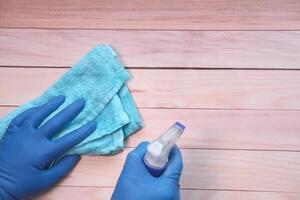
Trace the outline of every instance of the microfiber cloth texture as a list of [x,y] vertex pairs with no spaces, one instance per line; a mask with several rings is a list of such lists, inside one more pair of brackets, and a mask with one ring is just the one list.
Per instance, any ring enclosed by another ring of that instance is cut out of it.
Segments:
[[19,107],[0,120],[0,139],[4,134],[6,129],[13,118],[24,111],[31,107],[37,106],[45,103],[53,97],[63,94],[66,98],[63,105],[48,117],[48,119],[52,117],[58,112],[74,101],[80,98],[84,98],[86,102],[85,107],[79,115],[70,123],[66,126],[64,130],[57,134],[54,139],[58,138],[83,125],[89,121],[94,120],[98,123],[97,128],[94,133],[68,152],[68,154],[73,154],[106,155],[116,153],[124,147],[124,140],[143,126],[143,123],[127,86],[126,82],[130,79],[130,75],[118,59],[117,55],[109,45],[98,45],[93,49],[51,86],[39,97]]

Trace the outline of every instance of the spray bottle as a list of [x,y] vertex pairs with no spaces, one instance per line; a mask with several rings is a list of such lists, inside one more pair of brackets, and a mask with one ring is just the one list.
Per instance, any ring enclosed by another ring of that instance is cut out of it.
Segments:
[[151,174],[155,177],[159,177],[164,171],[167,165],[170,152],[176,141],[180,136],[183,132],[185,128],[186,127],[179,122],[177,122],[171,126],[168,130],[148,145],[146,154],[145,155],[143,160],[146,167],[150,174]]

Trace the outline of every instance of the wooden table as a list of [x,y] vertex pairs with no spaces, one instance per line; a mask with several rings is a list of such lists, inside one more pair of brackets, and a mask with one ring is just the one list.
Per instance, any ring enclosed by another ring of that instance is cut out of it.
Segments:
[[212,200],[300,200],[300,24],[300,2],[296,0],[262,0],[258,1],[240,0],[206,0],[200,1],[184,0],[132,0],[128,1],[106,0],[74,1],[8,0],[0,0],[0,112],[2,116],[19,105],[37,96],[96,44],[108,43],[112,45],[133,76],[129,85],[146,125],[145,128],[128,140],[124,152],[112,157],[85,157],[70,175],[56,187],[38,199],[96,199],[109,200],[127,153],[141,141],[153,139],[177,119],[187,125],[187,130],[178,143],[182,151],[185,165],[181,180],[182,199],[193,200],[207,199]]

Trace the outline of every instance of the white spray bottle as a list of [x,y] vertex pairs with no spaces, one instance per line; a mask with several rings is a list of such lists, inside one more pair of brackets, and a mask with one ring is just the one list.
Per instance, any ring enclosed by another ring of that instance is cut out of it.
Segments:
[[185,126],[178,122],[175,123],[175,124],[171,126],[168,130],[156,139],[149,144],[147,148],[147,151],[144,157],[144,163],[150,174],[151,174],[156,177],[159,177],[164,171],[167,165],[170,152],[176,141],[180,136],[183,132],[185,128]]

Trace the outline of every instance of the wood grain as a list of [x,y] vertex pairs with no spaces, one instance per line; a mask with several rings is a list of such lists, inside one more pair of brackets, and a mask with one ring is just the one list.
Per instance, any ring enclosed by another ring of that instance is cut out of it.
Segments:
[[43,194],[36,198],[38,200],[68,200],[72,199],[73,200],[80,200],[84,199],[89,200],[111,200],[111,196],[113,192],[114,188],[93,187],[64,187],[58,186]]
[[[184,162],[184,169],[181,178],[181,189],[211,189],[259,191],[270,191],[299,192],[300,178],[300,152],[255,151],[223,150],[224,151],[216,150],[182,149],[182,153]],[[68,177],[62,181],[59,185],[64,186],[82,186],[114,187],[118,178],[126,156],[129,150],[127,148],[124,152],[114,156],[102,157],[94,157],[84,156],[81,161]]]
[[[242,70],[158,70],[134,69],[130,71],[134,78],[129,84],[131,90],[139,107],[172,108],[199,108],[222,109],[300,109],[300,71]],[[68,69],[38,68],[4,68],[0,69],[0,105],[19,105],[37,96],[64,73]]]
[[95,157],[84,156],[74,171],[55,188],[38,198],[42,200],[83,199],[95,199],[106,200],[110,198],[126,156],[128,152],[142,140],[151,140],[167,128],[168,124],[180,119],[188,127],[178,144],[182,151],[185,166],[181,179],[182,199],[195,200],[203,199],[214,200],[300,200],[300,122],[300,2],[296,0],[265,0],[257,1],[240,0],[205,0],[201,1],[187,0],[162,1],[158,0],[131,0],[124,2],[117,0],[64,1],[16,0],[0,1],[0,118],[16,106],[37,96],[86,53],[97,44],[111,44],[134,77],[129,85],[146,124],[145,128],[138,133],[130,137],[123,152],[115,156]]
[[[290,111],[263,111],[241,110],[210,110],[170,109],[142,109],[140,111],[144,121],[145,127],[127,140],[126,147],[134,147],[142,141],[146,140],[151,141],[168,128],[168,126],[178,120],[185,124],[187,128],[184,135],[180,139],[177,144],[182,148],[230,149],[241,149],[264,150],[279,150],[300,151],[300,112]],[[15,107],[0,107],[0,118],[10,111]]]
[[[300,194],[298,193],[260,192],[233,191],[218,191],[196,190],[181,190],[181,199],[186,200],[242,200],[240,199],[247,200],[297,200],[300,198]],[[60,186],[53,189],[47,193],[39,197],[38,200],[63,200],[67,199],[78,200],[82,200],[83,197],[90,200],[110,200],[111,195],[113,192],[113,188],[89,187],[64,187]]]
[[107,29],[164,29],[215,30],[276,30],[299,29],[300,9],[300,3],[296,0],[262,0],[251,1],[243,0],[239,1],[229,0],[207,0],[203,1],[185,0],[166,1],[154,0],[146,0],[142,1],[134,0],[127,1],[124,4],[117,0],[65,1],[53,0],[55,1],[23,0],[0,1],[0,27],[49,28],[78,28]]
[[0,29],[0,65],[5,66],[71,66],[97,44],[111,44],[116,51],[120,54],[121,59],[127,67],[167,68],[255,68],[300,69],[300,31],[201,31],[143,31],[133,30],[129,31],[95,30],[70,30]]

